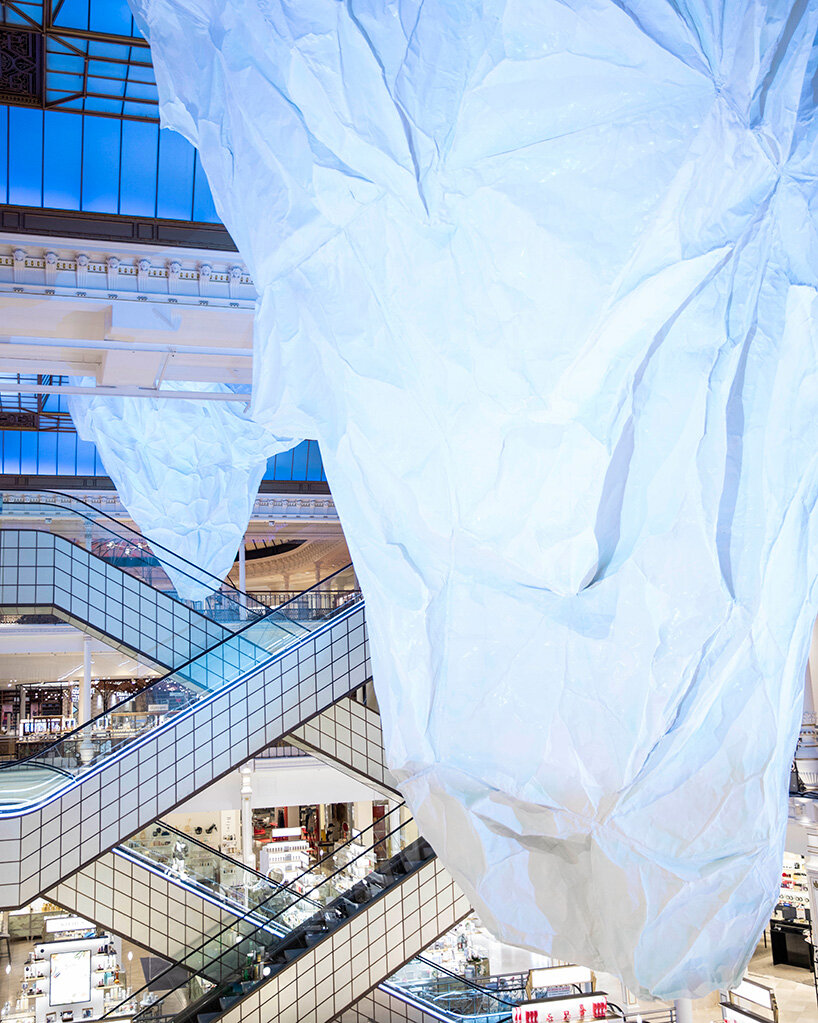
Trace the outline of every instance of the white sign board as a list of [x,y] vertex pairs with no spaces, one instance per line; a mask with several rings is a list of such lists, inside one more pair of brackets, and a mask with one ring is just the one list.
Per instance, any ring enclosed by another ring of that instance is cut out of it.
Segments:
[[606,992],[595,992],[588,995],[576,995],[563,998],[551,998],[534,1002],[522,1003],[514,1008],[513,1023],[571,1023],[571,1021],[587,1021],[606,1018],[608,1002]]
[[533,991],[568,985],[576,985],[589,984],[593,982],[593,974],[589,967],[570,965],[530,969],[526,987],[529,994]]
[[91,953],[88,949],[54,953],[50,954],[50,989],[49,1005],[54,1006],[86,1002],[91,999]]

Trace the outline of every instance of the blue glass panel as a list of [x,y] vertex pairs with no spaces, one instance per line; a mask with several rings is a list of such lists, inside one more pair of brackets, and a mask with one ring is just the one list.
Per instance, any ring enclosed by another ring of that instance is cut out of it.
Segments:
[[88,0],[66,0],[60,9],[55,23],[60,26],[83,29],[88,29],[89,25],[89,4]]
[[168,129],[162,129],[159,136],[159,169],[157,214],[160,218],[189,220],[191,218],[194,158],[194,149],[181,135]]
[[47,55],[47,61],[49,73],[60,72],[67,72],[77,75],[82,75],[84,68],[84,59],[79,55],[61,48],[53,50],[50,44]]
[[8,204],[8,183],[7,170],[8,148],[8,108],[3,105],[0,109],[0,201]]
[[68,101],[63,100],[63,94],[59,94],[52,97],[56,100],[60,100],[60,110],[83,110],[84,100],[82,97]]
[[306,479],[309,481],[318,481],[324,479],[323,466],[318,443],[310,439],[308,442],[308,459]]
[[42,0],[15,0],[15,9],[2,4],[5,22],[9,24],[19,24],[31,29],[32,25],[42,25]]
[[118,176],[120,157],[120,124],[117,120],[105,118],[84,117],[82,203],[82,209],[97,212],[118,213]]
[[13,474],[17,475],[21,474],[21,460],[20,439],[21,435],[19,431],[2,431],[3,447],[3,472],[7,474]]
[[96,447],[91,443],[76,437],[76,475],[85,476],[92,476],[96,474],[95,459],[96,461]]
[[68,71],[50,71],[48,77],[48,90],[49,95],[68,94],[82,92],[83,79],[81,75]]
[[126,0],[91,0],[91,23],[95,31],[121,35],[131,35],[132,21],[130,11]]
[[158,138],[159,132],[158,125],[134,121],[122,121],[122,151],[120,193],[120,214],[150,217],[155,216]]
[[70,433],[59,433],[55,435],[57,438],[57,474],[62,475],[68,475],[72,476],[77,474],[76,467],[77,444],[78,438],[76,434]]
[[45,111],[45,148],[43,202],[46,207],[70,210],[80,210],[80,201],[82,147],[82,119],[73,114],[56,111]]
[[88,97],[85,101],[84,109],[90,113],[99,113],[111,115],[117,118],[121,117],[122,107],[122,101],[118,99],[112,99],[93,97]]
[[10,107],[8,112],[9,120],[9,159],[8,163],[9,185],[9,203],[14,204],[36,206],[42,206],[42,167],[43,115],[41,110],[18,107]]
[[[140,100],[147,100],[152,102],[156,102],[158,97],[158,91],[156,85],[149,81],[135,80],[131,79],[127,84],[125,94],[129,99]],[[144,110],[143,113],[147,115],[154,116],[156,111]]]
[[38,436],[36,432],[21,431],[19,435],[20,437],[20,474],[28,475],[37,473],[37,442]]
[[205,173],[197,150],[195,158],[196,162],[194,189],[193,220],[203,222],[218,222],[218,217]]
[[303,441],[295,447],[292,453],[292,480],[303,481],[306,479],[307,458],[308,452],[308,441]]
[[[130,45],[92,40],[87,43],[87,52],[90,58],[99,57],[103,57],[110,58],[116,61],[122,61],[127,59],[131,49]],[[149,50],[144,47],[144,53],[148,54]],[[140,53],[143,48],[140,46]]]
[[293,457],[293,451],[287,451],[276,456],[275,461],[275,473],[274,478],[277,480],[291,480],[293,477],[292,471]]
[[57,434],[50,432],[42,432],[34,435],[38,440],[38,473],[48,475],[56,475],[57,471]]
[[[108,78],[98,76],[99,70],[93,75],[89,73],[87,85],[87,92],[93,93],[103,94],[116,97],[124,96],[125,92],[125,84],[123,80],[112,80]],[[103,70],[112,70],[110,66]]]

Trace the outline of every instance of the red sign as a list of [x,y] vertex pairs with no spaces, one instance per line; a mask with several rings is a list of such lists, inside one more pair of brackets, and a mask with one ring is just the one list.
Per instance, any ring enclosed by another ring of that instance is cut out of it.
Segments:
[[607,995],[601,991],[586,995],[577,995],[566,998],[547,999],[537,1002],[524,1003],[515,1007],[513,1014],[513,1023],[572,1023],[572,1021],[585,1021],[605,1019],[607,1015]]

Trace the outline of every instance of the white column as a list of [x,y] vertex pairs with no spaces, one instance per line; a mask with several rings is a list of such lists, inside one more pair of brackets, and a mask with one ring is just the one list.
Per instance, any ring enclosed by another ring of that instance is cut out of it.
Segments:
[[243,862],[252,869],[256,869],[256,859],[253,844],[253,832],[251,798],[252,794],[252,767],[249,763],[239,767],[241,779],[241,787],[240,791],[241,803],[240,811],[241,815],[241,845]]
[[83,674],[79,682],[78,715],[78,724],[81,725],[87,722],[92,717],[91,706],[91,639],[90,635],[83,635]]
[[817,724],[815,715],[818,704],[818,618],[813,627],[811,646],[808,660],[805,683],[804,715],[803,720],[805,724],[812,725]]
[[[90,635],[83,635],[83,674],[79,682],[78,711],[78,725],[83,725],[92,718],[91,701],[91,639]],[[89,764],[93,759],[93,746],[89,738],[83,738],[79,748],[80,759],[83,764]]]
[[692,999],[688,998],[674,1000],[674,1006],[676,1014],[676,1023],[693,1023]]

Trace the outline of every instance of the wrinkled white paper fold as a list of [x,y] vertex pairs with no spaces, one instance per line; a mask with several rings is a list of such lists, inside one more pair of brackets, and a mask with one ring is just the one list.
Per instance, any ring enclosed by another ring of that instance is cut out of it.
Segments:
[[[68,398],[69,409],[80,437],[94,443],[122,502],[143,534],[160,547],[155,549],[181,599],[200,600],[213,591],[214,579],[223,579],[232,568],[240,541],[245,533],[268,458],[299,441],[279,441],[244,413],[244,404],[199,400],[74,395]],[[227,385],[174,382],[163,389],[227,392]],[[183,558],[178,564],[162,552],[161,547]],[[93,378],[78,378],[78,382],[93,386]]]
[[152,45],[164,120],[198,145],[217,204],[259,287],[253,416],[278,435],[317,437],[365,595],[389,760],[423,832],[501,939],[620,974],[631,988],[669,997],[725,987],[740,976],[777,896],[789,780],[810,631],[816,612],[816,502],[818,436],[815,49],[818,2],[633,0],[130,0]]

